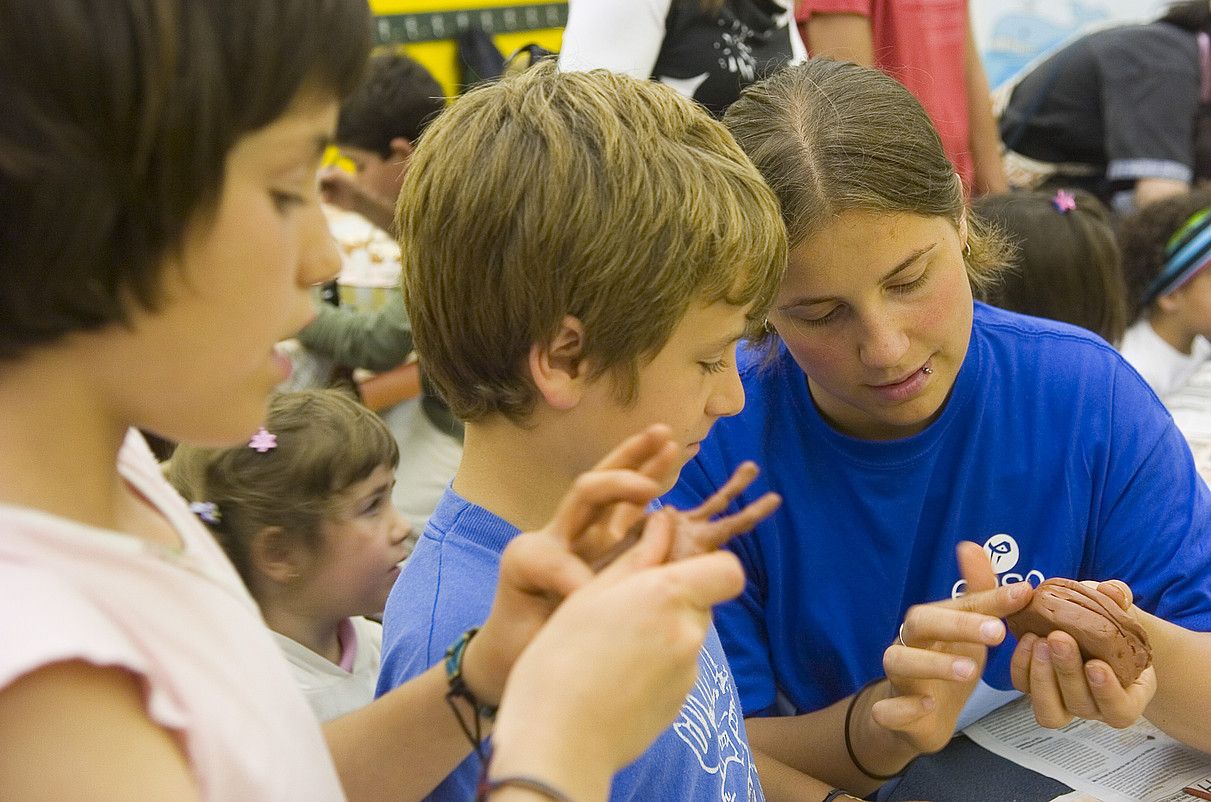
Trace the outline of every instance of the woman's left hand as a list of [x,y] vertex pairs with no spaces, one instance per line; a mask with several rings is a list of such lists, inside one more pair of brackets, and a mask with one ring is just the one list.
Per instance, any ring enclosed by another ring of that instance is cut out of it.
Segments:
[[[1037,723],[1046,728],[1061,728],[1076,718],[1101,721],[1115,728],[1129,727],[1141,716],[1157,691],[1156,671],[1150,664],[1130,686],[1123,688],[1108,664],[1100,660],[1083,661],[1074,638],[1066,632],[1054,631],[1044,638],[1029,632],[1021,638],[1011,660],[1011,676],[1015,688],[1030,696]],[[1112,581],[1087,584],[1110,596],[1130,615],[1133,608],[1133,596],[1129,587],[1121,581]]]

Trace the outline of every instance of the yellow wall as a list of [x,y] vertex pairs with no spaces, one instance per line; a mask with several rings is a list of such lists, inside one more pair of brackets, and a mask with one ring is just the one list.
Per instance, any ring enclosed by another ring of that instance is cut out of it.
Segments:
[[[371,9],[379,15],[411,14],[431,12],[472,11],[497,8],[502,9],[522,5],[536,5],[559,4],[557,0],[463,0],[370,0]],[[456,47],[453,39],[408,43],[401,46],[406,53],[419,61],[435,76],[450,98],[458,92],[459,69],[456,58]],[[520,47],[529,44],[537,44],[549,50],[558,51],[562,35],[561,27],[503,33],[493,36],[496,46],[506,57]]]

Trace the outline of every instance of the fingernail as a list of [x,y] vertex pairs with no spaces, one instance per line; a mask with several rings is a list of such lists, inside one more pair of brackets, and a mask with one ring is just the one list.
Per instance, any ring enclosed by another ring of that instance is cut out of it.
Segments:
[[1061,642],[1051,646],[1052,653],[1059,659],[1064,660],[1071,656],[1071,652],[1069,644]]
[[926,695],[921,702],[921,707],[924,713],[931,713],[936,707],[936,702],[934,698]]
[[974,661],[965,658],[954,661],[952,669],[955,676],[959,679],[968,679],[974,674],[976,667]]
[[1008,596],[1013,600],[1019,600],[1028,592],[1029,588],[1028,583],[1022,582],[1016,582],[1009,585]]
[[985,640],[995,640],[1001,638],[1004,633],[1004,628],[1002,623],[998,620],[989,620],[982,623],[980,627],[980,633]]
[[1049,644],[1041,640],[1035,645],[1033,652],[1033,657],[1041,662],[1048,663],[1051,659],[1050,648]]
[[1102,668],[1094,666],[1088,666],[1086,670],[1087,677],[1090,684],[1096,686],[1102,686],[1106,681],[1106,674]]

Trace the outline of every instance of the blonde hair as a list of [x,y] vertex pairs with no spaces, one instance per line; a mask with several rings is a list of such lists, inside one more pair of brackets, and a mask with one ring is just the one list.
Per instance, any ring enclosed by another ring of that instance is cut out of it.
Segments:
[[262,453],[244,444],[227,448],[178,447],[169,464],[167,478],[188,501],[213,503],[219,520],[210,527],[249,588],[254,588],[249,550],[253,538],[266,527],[277,527],[313,550],[319,545],[320,525],[331,516],[339,494],[352,485],[369,477],[378,466],[396,466],[400,455],[395,439],[379,417],[343,391],[330,389],[280,393],[271,399],[264,427],[276,437],[276,447]]
[[[777,195],[792,248],[802,243],[842,212],[856,210],[946,217],[958,225],[966,210],[963,189],[953,166],[944,153],[936,129],[917,100],[898,82],[879,71],[825,58],[814,58],[801,65],[786,67],[762,82],[748,86],[726,112],[724,122]],[[975,290],[990,290],[1013,251],[1002,236],[972,215],[967,216],[969,250],[964,255],[969,280]]]
[[532,411],[536,392],[526,365],[531,346],[552,339],[566,314],[580,319],[587,333],[583,355],[598,375],[611,370],[623,402],[633,400],[639,361],[658,352],[693,302],[752,304],[751,324],[758,328],[786,267],[786,240],[775,197],[723,126],[694,103],[662,85],[605,72],[561,73],[547,60],[522,73],[463,95],[432,124],[413,155],[396,214],[404,268],[403,291],[413,324],[416,348],[428,375],[457,417],[472,421],[498,412],[520,422]]

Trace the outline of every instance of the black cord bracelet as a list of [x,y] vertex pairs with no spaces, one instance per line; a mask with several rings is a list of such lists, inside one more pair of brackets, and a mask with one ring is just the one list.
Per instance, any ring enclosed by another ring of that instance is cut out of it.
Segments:
[[862,694],[882,680],[882,677],[877,677],[867,683],[853,695],[847,707],[844,722],[844,743],[850,760],[860,773],[873,780],[884,781],[893,779],[903,774],[903,769],[891,774],[883,775],[872,772],[865,768],[856,755],[851,738],[851,722],[857,702]]
[[485,780],[480,786],[478,800],[487,800],[490,794],[497,790],[508,787],[520,788],[542,794],[555,802],[574,802],[567,795],[544,781],[533,777],[517,775]]
[[[468,687],[463,676],[463,658],[468,644],[478,631],[478,628],[472,628],[463,633],[446,651],[444,663],[447,677],[448,689],[445,697],[460,727],[482,762],[487,763],[482,748],[483,738],[481,720],[491,721],[495,716],[496,708],[482,703]],[[460,698],[471,708],[471,723],[467,722],[457,704]]]

